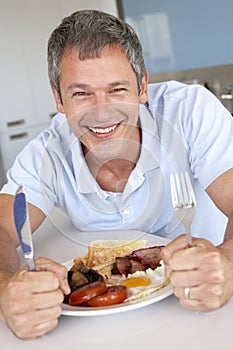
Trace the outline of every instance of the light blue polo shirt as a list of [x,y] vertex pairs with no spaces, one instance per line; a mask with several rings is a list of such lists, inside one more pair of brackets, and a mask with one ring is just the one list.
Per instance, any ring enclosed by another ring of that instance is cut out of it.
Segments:
[[84,231],[113,230],[125,230],[134,229],[160,235],[171,239],[184,232],[184,228],[175,217],[172,207],[169,179],[171,172],[187,170],[190,174],[194,187],[197,203],[196,215],[192,227],[192,234],[198,237],[203,237],[217,244],[222,242],[227,220],[225,216],[217,209],[205,192],[205,188],[222,173],[233,167],[233,121],[231,115],[209,91],[201,86],[186,85],[173,81],[149,85],[149,99],[147,105],[140,105],[140,124],[142,132],[142,145],[139,159],[129,178],[123,193],[116,193],[103,191],[90,173],[85,161],[80,144],[69,128],[65,115],[57,114],[52,121],[51,126],[30,142],[18,156],[12,168],[8,173],[8,182],[0,192],[14,194],[19,184],[24,184],[28,201],[39,208],[48,216],[54,206],[58,206],[67,214],[78,229]]

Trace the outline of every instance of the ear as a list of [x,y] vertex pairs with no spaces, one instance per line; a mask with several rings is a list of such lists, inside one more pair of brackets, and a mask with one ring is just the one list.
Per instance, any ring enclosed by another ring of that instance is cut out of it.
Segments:
[[142,77],[142,81],[141,90],[139,96],[139,102],[142,104],[146,103],[148,99],[148,87],[149,75],[147,70],[146,72],[143,78]]
[[57,111],[64,114],[64,108],[62,102],[58,93],[56,89],[52,86],[51,85],[51,89],[55,100]]

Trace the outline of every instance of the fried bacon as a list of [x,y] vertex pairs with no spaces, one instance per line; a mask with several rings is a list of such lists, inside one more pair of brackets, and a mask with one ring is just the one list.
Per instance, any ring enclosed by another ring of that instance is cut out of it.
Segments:
[[145,271],[149,268],[153,269],[153,270],[160,266],[161,255],[161,251],[164,246],[155,246],[151,247],[138,249],[134,251],[130,254],[124,257],[117,257],[113,265],[111,272],[114,275],[119,275],[117,274],[128,276],[128,274],[132,274],[138,271]]

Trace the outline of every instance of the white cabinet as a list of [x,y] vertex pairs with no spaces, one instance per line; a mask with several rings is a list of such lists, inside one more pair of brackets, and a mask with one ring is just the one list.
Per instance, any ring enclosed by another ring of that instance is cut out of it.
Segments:
[[1,49],[0,62],[0,74],[1,78],[0,85],[1,106],[0,111],[0,131],[10,131],[11,127],[20,126],[29,127],[46,122],[49,122],[51,113],[55,112],[55,106],[50,89],[47,74],[46,47],[49,34],[59,21],[59,15],[55,0],[43,2],[26,0],[9,0],[0,4],[0,45]]
[[22,128],[15,129],[14,131],[8,132],[1,132],[0,146],[2,159],[2,164],[4,173],[5,175],[7,171],[13,164],[14,160],[16,156],[30,140],[36,137],[41,131],[45,129],[48,124],[43,124],[31,127],[30,127],[26,129]]
[[42,129],[50,122],[52,116],[56,111],[56,109],[49,83],[47,71],[47,45],[48,39],[52,31],[60,22],[63,17],[78,9],[85,8],[93,8],[103,10],[110,13],[117,14],[116,0],[50,0],[46,1],[30,0],[8,0],[6,1],[0,1],[0,46],[1,50],[0,61],[0,96],[1,100],[0,111],[0,139],[2,162],[4,165],[4,173],[8,169],[19,150]]

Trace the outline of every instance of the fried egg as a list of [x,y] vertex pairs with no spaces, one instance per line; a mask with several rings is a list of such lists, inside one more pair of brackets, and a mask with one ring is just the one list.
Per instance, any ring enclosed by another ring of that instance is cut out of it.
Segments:
[[111,277],[111,283],[123,285],[127,287],[128,291],[128,297],[126,301],[129,301],[141,298],[152,293],[166,285],[166,280],[164,270],[164,264],[162,260],[160,263],[162,265],[153,270],[150,268],[145,271],[138,271],[132,274],[130,274],[126,277],[117,275]]

